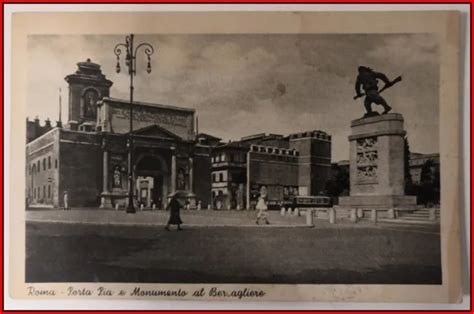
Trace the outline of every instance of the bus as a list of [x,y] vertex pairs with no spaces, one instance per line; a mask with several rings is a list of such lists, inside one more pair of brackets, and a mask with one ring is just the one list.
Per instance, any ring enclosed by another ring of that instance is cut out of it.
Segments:
[[332,201],[331,197],[327,196],[320,195],[318,196],[294,196],[291,202],[287,202],[283,205],[287,208],[290,207],[293,209],[298,208],[309,208],[328,207],[332,207]]
[[268,200],[267,205],[269,210],[279,210],[283,207],[287,209],[290,208],[294,209],[297,208],[301,209],[308,208],[328,208],[333,206],[331,197],[327,196],[320,195],[318,196],[293,196],[290,198],[282,201],[276,200]]

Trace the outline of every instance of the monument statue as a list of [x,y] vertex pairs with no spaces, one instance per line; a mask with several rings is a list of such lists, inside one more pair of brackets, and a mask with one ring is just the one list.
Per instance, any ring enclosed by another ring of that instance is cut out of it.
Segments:
[[[384,98],[380,94],[381,92],[397,83],[401,81],[401,76],[399,76],[392,81],[389,80],[385,74],[375,71],[368,67],[363,66],[359,66],[358,71],[359,73],[355,85],[356,94],[358,94],[353,98],[356,99],[365,96],[364,104],[366,111],[365,117],[375,116],[379,113],[372,111],[372,103],[383,106],[385,111],[381,114],[386,114],[391,111],[392,108],[388,105]],[[378,80],[382,80],[385,84],[383,88],[379,90],[378,87]],[[361,89],[362,87],[365,93],[362,93]]]

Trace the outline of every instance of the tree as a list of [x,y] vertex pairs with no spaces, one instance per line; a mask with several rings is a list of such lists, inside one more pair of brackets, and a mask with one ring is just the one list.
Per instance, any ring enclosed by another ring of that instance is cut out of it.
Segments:
[[434,195],[434,200],[433,200],[435,204],[440,204],[440,172],[439,165],[437,168],[436,166],[434,167],[433,176]]
[[427,181],[432,182],[434,178],[433,173],[434,164],[433,160],[429,159],[427,160],[426,160],[422,167],[420,177],[420,182],[425,182]]
[[421,170],[420,181],[421,190],[419,194],[420,200],[426,207],[434,203],[436,199],[435,190],[435,186],[434,182],[435,180],[433,171],[434,165],[433,160],[429,159],[423,165]]
[[330,179],[326,183],[326,192],[329,196],[333,197],[337,197],[349,191],[350,185],[349,172],[347,168],[339,166],[338,164],[332,164],[331,169],[332,175]]

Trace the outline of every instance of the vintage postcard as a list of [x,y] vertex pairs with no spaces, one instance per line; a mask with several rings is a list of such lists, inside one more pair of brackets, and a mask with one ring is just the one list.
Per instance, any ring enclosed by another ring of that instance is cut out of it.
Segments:
[[12,20],[12,106],[11,185],[9,275],[12,298],[95,298],[254,301],[263,300],[459,303],[461,292],[459,221],[460,154],[459,121],[459,13],[452,11],[397,12],[134,12],[124,13],[70,12],[16,13]]

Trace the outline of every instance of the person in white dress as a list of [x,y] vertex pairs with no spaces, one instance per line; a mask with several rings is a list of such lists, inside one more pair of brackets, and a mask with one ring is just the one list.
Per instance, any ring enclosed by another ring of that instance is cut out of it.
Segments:
[[267,200],[266,202],[267,197],[266,193],[261,193],[258,200],[256,206],[257,211],[258,209],[256,224],[259,224],[260,220],[266,221],[265,222],[266,224],[270,224],[267,217],[267,208],[268,210],[267,204]]

